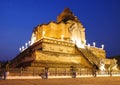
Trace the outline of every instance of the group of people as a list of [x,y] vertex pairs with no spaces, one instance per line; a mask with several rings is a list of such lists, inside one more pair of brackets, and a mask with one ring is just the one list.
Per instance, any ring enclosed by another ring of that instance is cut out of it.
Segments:
[[41,74],[41,78],[44,79],[48,79],[49,73],[50,72],[46,71],[45,72]]
[[[50,72],[46,71],[40,75],[42,79],[48,79],[49,73]],[[72,78],[76,78],[77,74],[77,72],[75,71],[73,72],[72,73]]]
[[95,77],[98,75],[96,74],[98,69],[99,68],[95,65],[93,65],[92,71],[92,75]]
[[6,78],[8,74],[9,73],[5,71],[7,70],[3,70],[1,71],[0,72],[0,79],[6,80]]
[[76,78],[77,74],[76,70],[75,72],[74,70],[72,73],[72,78]]

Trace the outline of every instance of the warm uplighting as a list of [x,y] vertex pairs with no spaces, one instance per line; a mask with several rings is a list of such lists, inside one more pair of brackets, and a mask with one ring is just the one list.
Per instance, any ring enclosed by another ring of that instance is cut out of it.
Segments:
[[45,31],[43,31],[42,35],[44,38],[45,32]]
[[88,41],[84,40],[84,44],[86,44],[86,42]]
[[36,42],[36,37],[37,31],[35,35],[35,33],[32,34],[31,41],[30,45],[31,45]]
[[100,69],[101,71],[105,71],[105,64],[101,64]]
[[99,67],[101,74],[104,74],[105,69],[106,71],[104,60],[102,60],[104,59],[100,60],[100,64]]
[[61,35],[61,39],[63,42],[64,38],[64,35]]

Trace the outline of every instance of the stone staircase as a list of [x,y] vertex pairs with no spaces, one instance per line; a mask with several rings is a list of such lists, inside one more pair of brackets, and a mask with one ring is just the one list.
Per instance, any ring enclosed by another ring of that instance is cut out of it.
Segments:
[[97,57],[95,57],[97,56],[93,54],[89,49],[85,48],[77,48],[80,53],[93,65],[97,65],[95,66],[99,67],[100,61],[101,60]]

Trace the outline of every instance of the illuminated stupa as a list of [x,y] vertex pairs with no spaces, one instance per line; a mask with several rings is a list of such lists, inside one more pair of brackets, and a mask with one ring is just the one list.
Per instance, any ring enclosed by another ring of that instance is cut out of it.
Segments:
[[47,24],[43,24],[39,25],[34,28],[32,34],[31,39],[28,44],[27,42],[25,47],[20,48],[21,53],[17,55],[15,59],[13,59],[11,66],[14,67],[22,67],[30,69],[36,68],[34,69],[40,69],[49,68],[49,72],[54,74],[56,71],[57,69],[57,72],[62,72],[64,71],[69,72],[70,68],[73,67],[77,69],[78,73],[82,69],[88,68],[86,69],[91,69],[94,65],[101,69],[102,66],[101,61],[105,61],[102,63],[109,65],[110,65],[112,61],[107,59],[106,58],[106,53],[104,49],[104,45],[100,48],[95,47],[95,43],[93,43],[93,46],[90,46],[90,44],[86,45],[85,29],[78,18],[71,12],[69,8],[66,8],[59,16],[58,14],[57,20],[56,22],[52,22],[52,21]]

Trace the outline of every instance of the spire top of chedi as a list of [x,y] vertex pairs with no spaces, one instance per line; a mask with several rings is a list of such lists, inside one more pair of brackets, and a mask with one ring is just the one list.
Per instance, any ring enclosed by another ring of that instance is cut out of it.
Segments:
[[58,15],[57,20],[57,22],[63,22],[61,21],[65,22],[69,20],[73,20],[79,22],[81,22],[79,20],[72,12],[69,8],[65,8],[62,13]]

